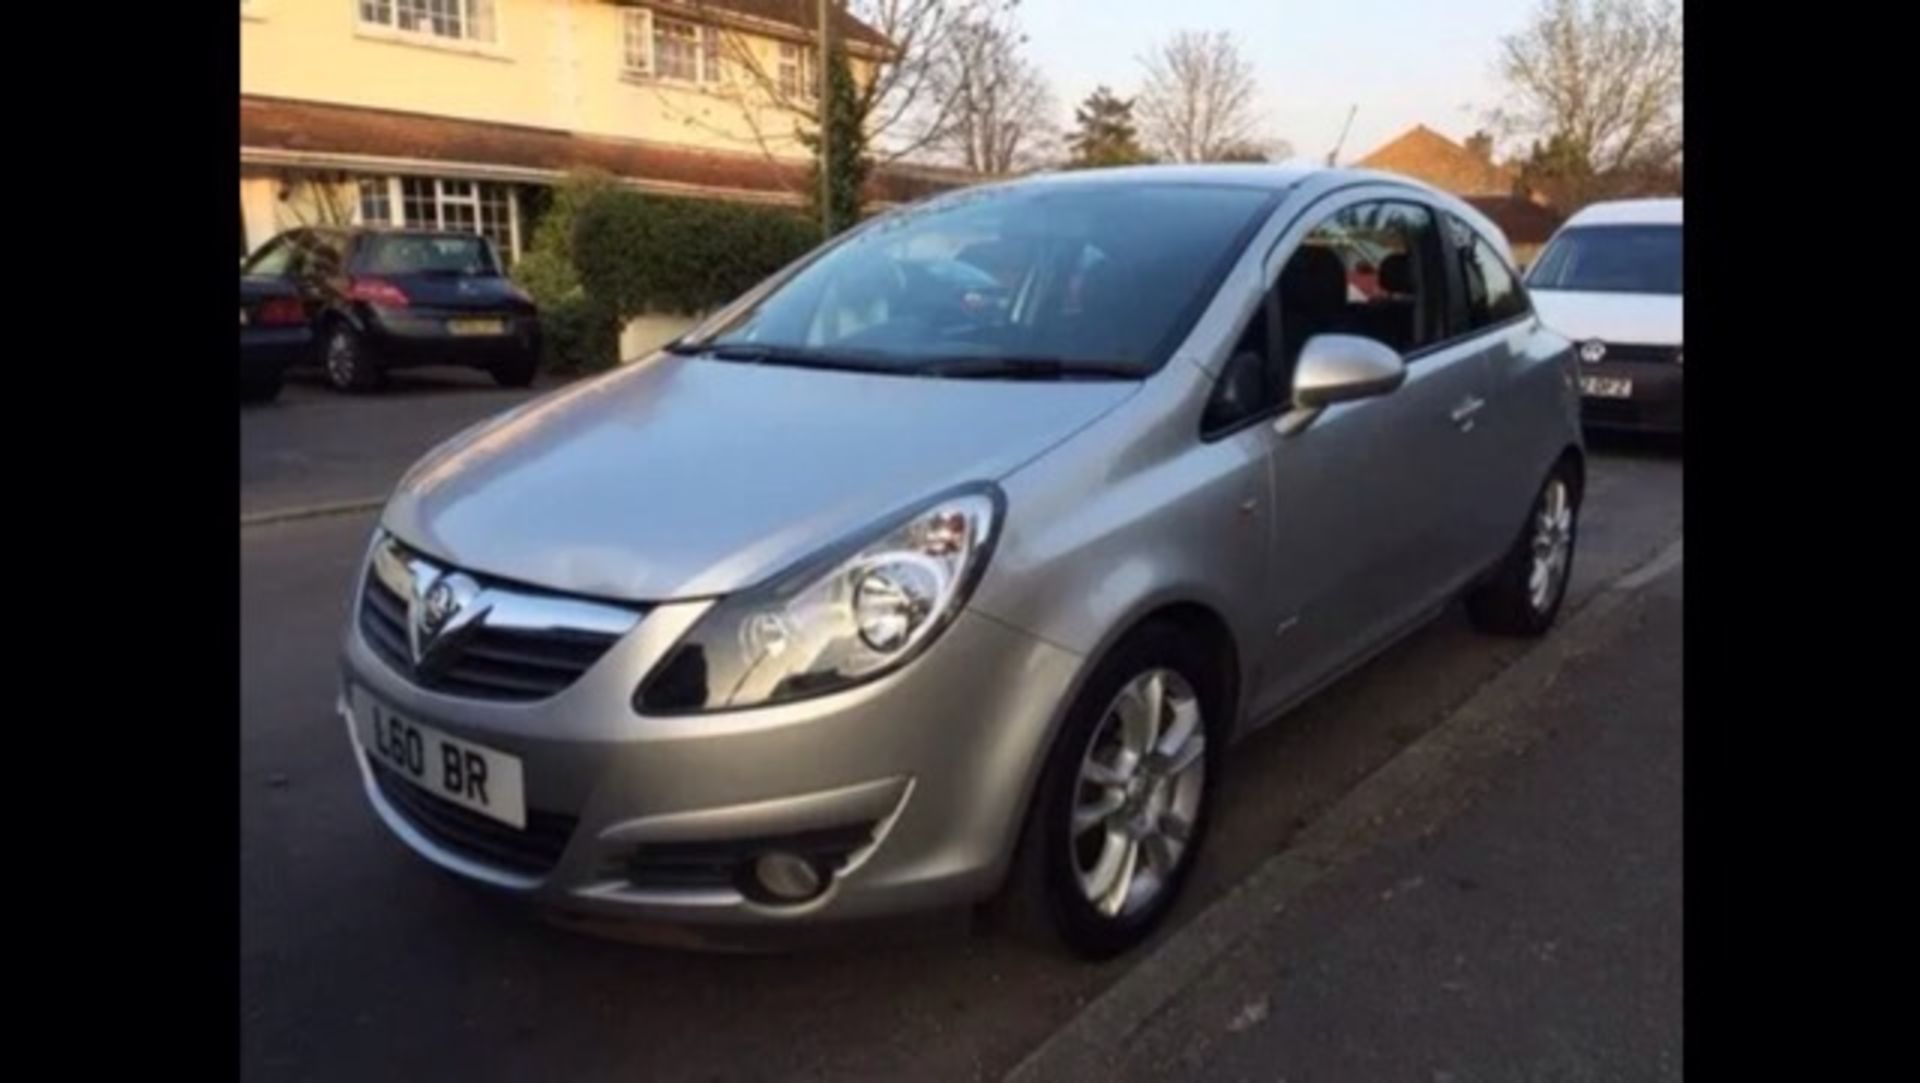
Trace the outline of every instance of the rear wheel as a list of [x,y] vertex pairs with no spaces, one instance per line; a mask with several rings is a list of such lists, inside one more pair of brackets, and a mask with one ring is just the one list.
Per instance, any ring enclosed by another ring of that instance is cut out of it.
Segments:
[[1110,957],[1142,942],[1164,919],[1179,895],[1205,835],[1218,763],[1209,743],[1224,707],[1208,679],[1218,668],[1196,648],[1194,639],[1167,625],[1149,625],[1127,639],[1104,661],[1075,702],[1050,755],[1031,808],[1012,879],[999,905],[1024,931],[1055,936],[1077,954],[1094,959]]
[[365,339],[347,322],[340,320],[332,324],[323,343],[323,361],[329,383],[337,390],[347,392],[365,392],[378,387],[384,378]]
[[1467,595],[1467,610],[1472,623],[1481,631],[1500,635],[1536,637],[1549,630],[1565,598],[1577,536],[1580,489],[1576,469],[1564,459],[1541,487],[1523,529],[1492,578]]

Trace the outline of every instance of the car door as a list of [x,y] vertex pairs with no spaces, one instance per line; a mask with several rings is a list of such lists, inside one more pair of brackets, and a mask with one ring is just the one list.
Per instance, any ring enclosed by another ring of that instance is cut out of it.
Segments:
[[[1562,377],[1533,345],[1541,329],[1514,270],[1491,238],[1461,218],[1449,213],[1442,215],[1450,297],[1447,320],[1453,346],[1479,368],[1483,390],[1475,398],[1484,405],[1473,412],[1474,438],[1466,445],[1472,480],[1459,494],[1453,522],[1459,534],[1455,580],[1482,572],[1509,549],[1560,434],[1553,409]],[[1544,385],[1544,394],[1531,392],[1530,385]]]
[[[1447,290],[1436,209],[1404,188],[1370,186],[1323,199],[1282,239],[1269,260],[1269,275],[1277,285],[1279,375],[1291,392],[1292,368],[1307,340],[1319,333],[1359,334],[1380,340],[1401,353],[1408,367],[1404,385],[1389,394],[1328,407],[1305,424],[1276,427],[1271,467],[1274,500],[1271,542],[1270,610],[1276,630],[1270,677],[1261,697],[1268,710],[1291,700],[1367,654],[1440,601],[1448,579],[1461,561],[1460,533],[1450,521],[1461,492],[1469,486],[1475,424],[1459,410],[1481,394],[1483,375],[1472,352],[1445,343]],[[1350,279],[1363,262],[1376,280],[1371,296]],[[1380,251],[1379,262],[1350,258],[1350,248]]]

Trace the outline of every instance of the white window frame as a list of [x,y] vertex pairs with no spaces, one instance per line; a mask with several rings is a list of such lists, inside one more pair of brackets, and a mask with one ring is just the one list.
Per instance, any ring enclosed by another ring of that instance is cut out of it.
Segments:
[[[356,31],[358,36],[505,58],[500,0],[453,0],[459,6],[461,33],[458,37],[437,34],[430,29],[402,28],[399,22],[399,0],[346,0],[353,5]],[[491,32],[485,37],[476,36],[472,30],[478,21],[484,21]],[[386,18],[370,17],[368,6],[384,8]],[[484,20],[477,18],[484,4]]]
[[[624,76],[633,79],[648,79],[686,87],[709,87],[723,82],[726,64],[722,54],[723,46],[718,27],[691,19],[655,14],[651,9],[630,7],[623,10],[622,56],[621,69]],[[660,32],[668,25],[691,27],[694,31],[693,77],[664,74],[659,58]],[[634,66],[633,36],[644,32],[644,67]]]
[[653,69],[653,16],[651,10],[645,8],[629,7],[622,9],[622,72],[629,77],[646,78],[651,76]]
[[[811,101],[817,100],[819,87],[814,47],[782,39],[779,43],[776,74],[778,86],[782,95],[792,99]],[[786,87],[787,75],[790,65],[795,74],[794,79],[797,91],[790,92]]]
[[[415,175],[411,179],[430,182],[432,186],[434,210],[432,228],[446,229],[445,206],[450,202],[472,207],[475,235],[485,236],[484,227],[485,220],[481,212],[480,185],[499,184],[506,196],[509,251],[505,255],[509,261],[517,261],[522,253],[522,244],[518,194],[514,185],[505,182],[455,177],[430,177]],[[359,198],[357,188],[354,204],[354,223],[364,225],[386,225],[405,229],[404,177],[397,175],[361,179],[384,182],[387,187],[388,221],[372,224],[364,218],[364,201]],[[466,196],[448,195],[444,187],[448,181],[470,185],[470,194]]]

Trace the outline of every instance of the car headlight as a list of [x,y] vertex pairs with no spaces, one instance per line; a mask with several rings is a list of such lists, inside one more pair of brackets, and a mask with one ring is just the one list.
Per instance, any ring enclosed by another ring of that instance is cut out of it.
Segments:
[[641,684],[635,695],[635,708],[645,714],[672,714],[733,709],[791,701],[849,688],[894,670],[922,652],[955,617],[983,570],[996,535],[1003,499],[996,486],[977,485],[943,495],[871,534],[818,555],[760,585],[723,599],[704,615]]

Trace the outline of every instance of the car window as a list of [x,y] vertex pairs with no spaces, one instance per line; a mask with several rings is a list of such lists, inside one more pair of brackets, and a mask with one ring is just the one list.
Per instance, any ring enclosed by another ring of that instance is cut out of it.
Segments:
[[250,257],[243,268],[243,274],[261,277],[285,277],[289,272],[295,249],[288,234],[282,234],[269,240]]
[[1456,217],[1448,215],[1448,252],[1459,268],[1463,304],[1456,307],[1456,334],[1470,334],[1524,314],[1530,309],[1515,275],[1492,245],[1473,228]]
[[1441,278],[1435,258],[1434,219],[1431,211],[1417,204],[1397,201],[1375,201],[1344,207],[1313,228],[1283,268],[1279,282],[1282,364],[1289,373],[1307,339],[1322,333],[1355,334],[1375,339],[1406,355],[1439,341]]
[[498,265],[486,240],[477,235],[377,234],[367,236],[363,243],[360,262],[363,272],[371,275],[403,275],[410,274],[487,277],[499,274]]
[[1649,226],[1621,225],[1570,228],[1556,237],[1534,267],[1527,284],[1534,289],[1588,292],[1621,292],[1678,295],[1682,292],[1683,230],[1678,226]]
[[694,348],[752,348],[851,357],[907,372],[964,359],[1021,358],[1093,363],[1145,373],[1162,362],[1197,315],[1275,194],[1250,187],[1166,183],[1147,185],[1049,185],[983,190],[895,212],[828,250],[752,307],[701,333]]
[[1228,359],[1204,412],[1202,422],[1202,435],[1218,435],[1276,408],[1287,395],[1287,386],[1274,361],[1271,339],[1270,299],[1264,297]]

